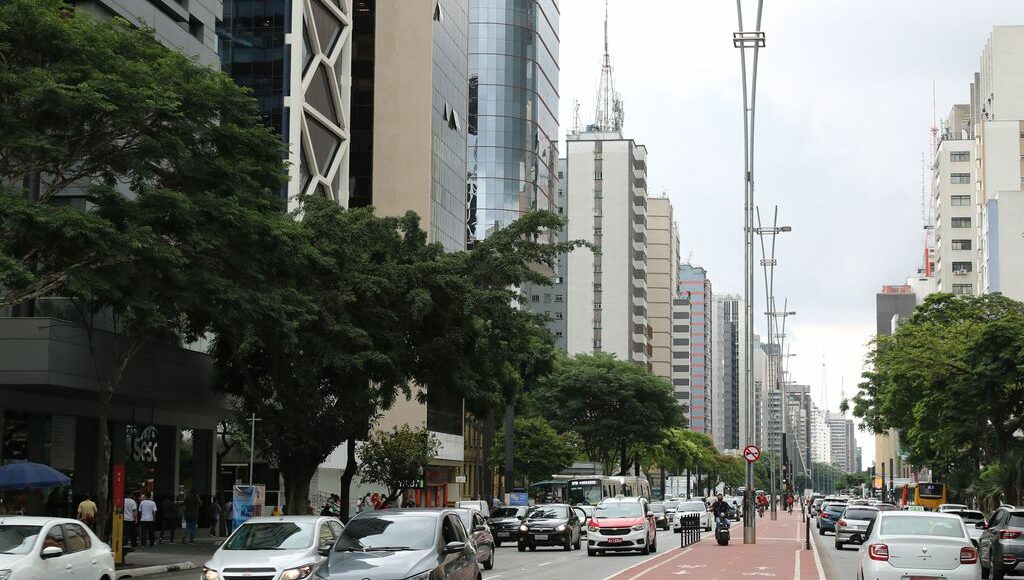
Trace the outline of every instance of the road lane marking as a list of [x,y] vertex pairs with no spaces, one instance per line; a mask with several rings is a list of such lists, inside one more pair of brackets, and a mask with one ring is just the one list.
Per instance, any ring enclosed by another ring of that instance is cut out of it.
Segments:
[[815,561],[818,577],[821,580],[825,580],[826,578],[822,564],[817,546],[817,541],[812,540],[811,544]]
[[658,563],[644,570],[638,574],[631,577],[627,580],[635,580],[644,576],[648,573],[657,568],[675,559],[680,557],[693,550],[690,546],[689,548],[684,549],[678,554],[672,557]]
[[800,580],[801,569],[801,564],[800,559],[801,551],[799,546],[795,552],[794,551],[795,559],[794,580]]
[[684,549],[675,547],[666,552],[660,554],[654,558],[649,558],[618,571],[604,578],[603,580],[610,580],[633,569],[646,564],[652,560],[655,559],[667,556],[677,551],[681,552],[669,559],[674,559],[679,556],[692,551],[693,547],[691,547]]
[[548,561],[537,565],[539,566],[537,567],[541,567],[549,565],[553,563],[552,561]]

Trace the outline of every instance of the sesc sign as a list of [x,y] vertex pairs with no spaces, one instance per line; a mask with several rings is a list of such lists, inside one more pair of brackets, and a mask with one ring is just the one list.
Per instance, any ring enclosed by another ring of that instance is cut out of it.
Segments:
[[150,463],[156,463],[158,460],[158,430],[156,426],[151,425],[143,428],[140,431],[138,427],[130,426],[126,434],[126,442],[129,457],[135,462]]

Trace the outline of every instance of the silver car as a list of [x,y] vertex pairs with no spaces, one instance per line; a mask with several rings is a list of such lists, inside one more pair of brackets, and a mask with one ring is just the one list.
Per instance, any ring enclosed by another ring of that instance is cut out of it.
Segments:
[[202,573],[202,580],[227,580],[271,573],[273,578],[291,577],[307,578],[327,560],[326,555],[342,533],[344,526],[337,518],[321,516],[252,517],[238,527],[205,564]]
[[970,540],[962,520],[955,515],[933,512],[881,511],[869,528],[868,536],[861,548],[857,576],[858,580],[905,580],[909,578],[940,578],[944,580],[977,580],[981,578],[978,550]]
[[865,505],[853,505],[846,508],[835,525],[835,548],[842,551],[847,543],[859,544],[863,542],[869,526],[879,513],[878,509]]

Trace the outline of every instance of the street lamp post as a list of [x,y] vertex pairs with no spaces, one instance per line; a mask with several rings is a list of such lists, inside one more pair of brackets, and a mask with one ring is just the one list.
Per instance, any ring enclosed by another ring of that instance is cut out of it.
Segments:
[[249,475],[249,485],[253,486],[254,470],[254,461],[255,439],[255,430],[256,422],[262,420],[257,418],[255,413],[254,412],[249,420],[251,423],[250,446]]
[[[743,97],[744,129],[744,206],[745,286],[744,295],[745,303],[743,345],[746,356],[744,372],[744,391],[746,395],[745,416],[746,426],[744,436],[748,444],[753,442],[754,407],[752,330],[753,320],[753,217],[754,195],[754,130],[757,74],[759,49],[765,46],[765,36],[761,29],[763,0],[758,0],[755,31],[744,31],[742,0],[737,0],[738,32],[733,33],[733,46],[740,49]],[[753,506],[753,464],[746,461],[746,488],[744,494],[744,544],[756,543],[756,521]],[[752,67],[749,82],[747,71],[747,49],[752,49]]]

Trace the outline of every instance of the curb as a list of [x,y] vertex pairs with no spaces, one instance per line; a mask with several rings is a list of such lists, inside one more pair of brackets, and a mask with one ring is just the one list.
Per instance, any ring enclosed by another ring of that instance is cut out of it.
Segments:
[[820,556],[820,560],[824,569],[826,578],[839,578],[841,577],[832,558],[825,545],[823,537],[816,530],[811,533],[815,545],[816,551]]
[[172,564],[125,569],[117,571],[117,579],[139,577],[198,568],[198,566],[191,562],[181,562]]

